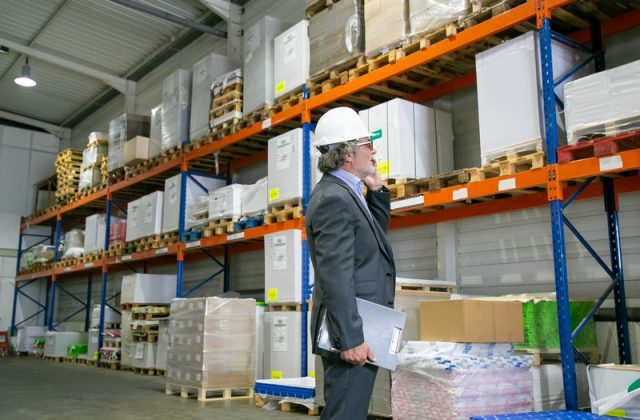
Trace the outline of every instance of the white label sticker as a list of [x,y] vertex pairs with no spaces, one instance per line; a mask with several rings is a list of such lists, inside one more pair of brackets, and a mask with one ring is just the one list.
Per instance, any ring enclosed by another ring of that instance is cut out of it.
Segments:
[[128,261],[132,260],[132,256],[130,255],[126,255],[122,257],[122,261]]
[[165,248],[161,248],[156,250],[155,253],[155,255],[159,255],[166,254],[168,252],[168,248],[166,246]]
[[297,56],[297,35],[295,30],[291,30],[287,35],[286,33],[283,43],[284,58],[283,61],[284,64],[288,64],[294,62]]
[[72,268],[70,267],[65,267],[63,271],[66,272],[71,272],[72,270]]
[[186,244],[186,248],[188,249],[190,248],[199,247],[201,243],[199,239],[198,241],[193,241]]
[[421,206],[424,206],[424,196],[420,196],[412,197],[404,199],[393,201],[391,204],[391,210],[395,210],[405,208]]
[[289,138],[284,137],[277,140],[276,165],[276,170],[279,171],[285,170],[289,168],[291,164],[291,157],[293,150],[292,144]]
[[516,179],[514,178],[507,178],[509,179],[504,179],[499,181],[498,188],[499,191],[511,190],[516,188]]
[[620,155],[611,156],[605,157],[599,159],[599,163],[600,171],[607,171],[622,168],[623,164],[622,159]]
[[402,329],[395,327],[390,345],[389,352],[389,353],[394,354],[398,353],[399,349],[401,335],[402,333]]
[[270,250],[272,265],[273,270],[285,270],[287,267],[287,243],[286,238],[283,234],[282,236],[276,236],[271,238],[270,243]]
[[466,199],[468,196],[468,189],[466,188],[459,188],[461,189],[454,190],[452,194],[452,198],[453,200],[457,200]]
[[227,235],[227,240],[228,242],[244,238],[244,232],[240,232],[238,233]]
[[271,118],[268,118],[262,121],[262,129],[266,129],[270,127],[271,127]]
[[93,262],[88,262],[90,263],[85,263],[84,265],[85,269],[92,268],[93,268],[94,265]]
[[286,352],[288,349],[288,336],[287,317],[285,316],[273,317],[272,332],[272,351],[282,352]]

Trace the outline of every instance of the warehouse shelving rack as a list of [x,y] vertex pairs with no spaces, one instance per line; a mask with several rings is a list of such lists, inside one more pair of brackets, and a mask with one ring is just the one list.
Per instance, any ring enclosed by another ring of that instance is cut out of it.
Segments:
[[[29,224],[39,224],[56,218],[56,244],[59,238],[61,216],[105,198],[109,208],[113,193],[143,187],[147,180],[166,177],[178,169],[182,174],[182,194],[191,166],[211,168],[211,156],[217,155],[227,161],[227,176],[236,169],[266,158],[266,140],[301,123],[304,130],[305,160],[309,155],[309,133],[318,115],[330,107],[348,104],[360,109],[398,96],[419,103],[432,100],[475,84],[473,54],[500,43],[503,37],[535,29],[539,31],[544,88],[545,120],[545,137],[548,163],[545,167],[434,191],[394,201],[391,228],[402,228],[548,205],[550,209],[566,409],[577,409],[575,363],[568,307],[568,283],[564,244],[564,225],[573,230],[562,211],[574,199],[603,197],[605,201],[613,267],[604,269],[613,279],[608,291],[614,290],[621,363],[629,362],[627,323],[624,301],[624,281],[617,212],[617,196],[622,193],[640,191],[640,150],[630,150],[602,158],[590,158],[558,164],[555,152],[557,145],[551,54],[552,22],[574,41],[584,44],[640,25],[640,10],[617,5],[608,16],[592,2],[580,0],[531,0],[515,4],[512,8],[420,50],[312,97],[307,96],[297,104],[214,142],[190,151],[149,171],[113,185],[88,197],[40,216],[22,222],[21,231]],[[183,269],[185,258],[192,258],[205,252],[225,256],[224,270],[228,273],[228,258],[230,253],[262,249],[261,239],[265,234],[287,229],[304,229],[304,218],[271,225],[248,229],[237,234],[223,235],[175,244],[164,249],[137,252],[129,256],[106,258],[97,264],[103,269],[102,305],[104,314],[106,275],[110,268],[125,267],[133,262],[145,262],[157,259],[177,263],[179,274]],[[52,277],[48,321],[52,324],[56,279],[68,270],[54,269],[32,274],[18,275],[17,283],[44,277]],[[575,15],[574,7],[584,7],[598,21],[595,25]],[[304,258],[303,286],[305,301],[309,296],[308,275],[308,258]],[[307,168],[304,179],[304,210],[310,192],[310,175]],[[70,267],[69,272],[80,272],[94,269],[85,265]],[[180,234],[184,233],[184,202],[180,214]],[[306,328],[303,328],[302,353],[306,354]],[[412,83],[403,84],[401,78],[413,76]],[[224,283],[228,288],[228,275]],[[178,296],[183,293],[179,285]],[[303,374],[307,366],[303,361]]]

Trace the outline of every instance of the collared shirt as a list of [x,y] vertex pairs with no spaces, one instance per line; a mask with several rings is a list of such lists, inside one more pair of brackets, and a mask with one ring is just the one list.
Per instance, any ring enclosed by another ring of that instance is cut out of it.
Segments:
[[357,197],[361,200],[370,217],[372,216],[369,209],[365,198],[362,192],[363,186],[363,181],[356,176],[340,168],[339,168],[328,173],[332,175],[337,177],[343,181],[355,192]]

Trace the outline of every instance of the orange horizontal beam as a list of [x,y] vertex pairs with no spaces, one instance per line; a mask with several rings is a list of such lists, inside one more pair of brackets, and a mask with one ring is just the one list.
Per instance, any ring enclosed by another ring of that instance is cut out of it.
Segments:
[[558,165],[558,178],[562,181],[594,176],[606,173],[613,173],[631,170],[640,169],[640,149],[634,149],[618,153],[614,155],[582,159],[561,164]]
[[195,242],[199,242],[199,246],[191,246],[190,243],[182,244],[184,251],[194,251],[203,248],[211,248],[263,238],[266,234],[279,232],[284,230],[293,229],[304,229],[304,218],[299,218],[268,225],[264,225],[253,228],[246,229],[240,232],[224,235],[219,235],[203,238]]
[[115,257],[109,257],[106,261],[107,265],[111,266],[131,262],[144,261],[160,257],[171,256],[177,254],[180,244],[176,243],[166,247],[157,249],[151,249],[132,253],[132,254]]
[[30,218],[26,220],[20,225],[20,229],[23,230],[31,226],[39,225],[40,224],[51,219],[53,219],[58,215],[58,210],[56,209],[37,217]]
[[258,122],[235,133],[186,153],[186,160],[190,161],[213,153],[217,151],[260,133],[269,128],[298,117],[302,114],[303,106],[300,102],[294,106],[275,114],[266,120]]
[[60,267],[52,269],[55,276],[59,276],[77,273],[79,272],[90,271],[100,269],[101,271],[103,264],[103,260],[96,260],[89,263],[85,263],[75,264],[69,267]]
[[239,169],[261,162],[267,159],[268,155],[268,150],[264,150],[253,155],[243,158],[234,160],[230,162],[231,174],[232,174]]
[[16,282],[22,282],[40,278],[47,278],[52,276],[53,271],[50,268],[49,270],[45,270],[37,272],[17,275],[16,278]]
[[311,98],[307,102],[307,109],[313,109],[334,102],[344,97],[355,93],[393,77],[404,73],[418,66],[436,59],[463,47],[470,45],[477,41],[507,29],[513,26],[535,17],[536,13],[535,1],[529,1],[523,4],[439,42],[423,50],[416,52],[388,65],[384,66],[335,88]]
[[120,181],[113,185],[109,188],[111,192],[115,192],[126,188],[136,184],[140,182],[158,175],[169,170],[180,166],[183,160],[183,156],[178,156],[178,157],[154,167],[142,173],[127,179]]
[[64,206],[60,209],[60,213],[62,214],[78,208],[86,205],[90,203],[99,199],[107,196],[107,188],[98,191],[85,197],[83,197],[69,204]]
[[[630,29],[640,26],[640,9],[636,9],[626,13],[606,20],[601,23],[601,28],[602,36],[605,38]],[[591,42],[591,32],[590,28],[585,28],[569,36],[575,41],[584,44]]]
[[464,75],[446,82],[440,84],[428,89],[406,96],[403,98],[409,101],[417,103],[423,103],[427,101],[433,100],[455,92],[476,85],[476,71],[472,71]]

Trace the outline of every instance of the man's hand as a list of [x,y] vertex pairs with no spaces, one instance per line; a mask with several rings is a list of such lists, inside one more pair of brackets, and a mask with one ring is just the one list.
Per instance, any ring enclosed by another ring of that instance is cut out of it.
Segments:
[[373,175],[366,176],[363,180],[364,184],[366,185],[369,190],[376,191],[380,189],[383,185],[383,181],[379,172],[377,169]]
[[364,366],[367,360],[371,362],[375,362],[376,360],[375,356],[371,350],[366,342],[365,342],[360,345],[351,349],[340,352],[340,356],[343,361],[360,366]]

